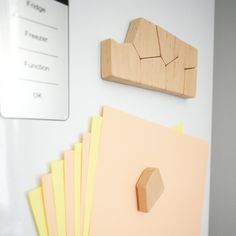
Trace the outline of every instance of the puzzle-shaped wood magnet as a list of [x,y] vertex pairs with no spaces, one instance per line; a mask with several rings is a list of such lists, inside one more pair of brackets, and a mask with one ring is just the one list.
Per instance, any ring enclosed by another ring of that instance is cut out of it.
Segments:
[[197,63],[197,49],[186,43],[162,28],[142,18],[132,20],[124,43],[121,44],[112,39],[108,39],[101,42],[101,69],[102,79],[122,83],[159,91],[186,98],[190,98],[195,97],[196,91],[196,80],[197,75],[196,71]]

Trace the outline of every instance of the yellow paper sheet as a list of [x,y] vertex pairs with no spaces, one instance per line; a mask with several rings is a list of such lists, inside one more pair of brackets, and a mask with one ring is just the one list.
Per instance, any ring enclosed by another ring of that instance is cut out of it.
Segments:
[[181,122],[172,127],[172,129],[177,131],[181,133],[184,133],[184,124]]
[[76,143],[73,148],[74,150],[74,163],[75,169],[74,184],[75,202],[75,236],[80,236],[80,231],[81,213],[81,178],[82,158],[81,160],[82,152],[82,144],[80,143]]
[[37,228],[38,234],[40,236],[48,236],[48,234],[46,218],[43,200],[42,188],[40,187],[37,188],[29,192],[28,195],[30,205],[33,215],[35,223]]
[[81,179],[81,218],[80,227],[81,225],[80,231],[80,235],[83,235],[84,224],[85,206],[85,198],[87,182],[88,165],[89,155],[90,146],[91,134],[89,133],[84,133],[82,136],[82,160]]
[[64,162],[63,160],[59,160],[57,161],[53,161],[51,164],[51,168],[53,183],[54,194],[56,211],[57,220],[58,232],[58,236],[66,236],[66,227],[65,208],[65,202],[64,183]]
[[74,178],[75,171],[74,160],[75,160],[74,155],[74,151],[70,150],[64,152],[64,174],[65,194],[65,198],[66,218],[66,226],[67,236],[74,236],[75,232],[75,222],[74,213],[75,207]]
[[91,133],[91,139],[89,155],[88,170],[85,199],[85,208],[84,221],[83,236],[89,236],[89,230],[91,217],[91,213],[93,200],[93,196],[94,186],[96,171],[97,160],[99,152],[100,135],[101,131],[102,123],[102,117],[98,116],[92,118],[91,127],[90,129]]

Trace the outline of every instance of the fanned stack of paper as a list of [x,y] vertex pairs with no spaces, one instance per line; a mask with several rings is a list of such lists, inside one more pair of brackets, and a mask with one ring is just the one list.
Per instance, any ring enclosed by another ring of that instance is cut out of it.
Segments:
[[[73,150],[69,150],[64,153],[64,158],[51,163],[50,172],[41,177],[41,183],[39,187],[29,192],[29,200],[36,226],[39,236],[132,236],[154,236],[158,235],[193,236],[200,235],[200,231],[208,151],[208,146],[206,142],[188,135],[176,131],[183,131],[182,124],[172,129],[160,126],[117,110],[104,106],[102,116],[93,117],[91,123],[89,132],[82,135],[82,141],[74,145]],[[165,189],[160,199],[149,213],[142,213],[137,210],[137,202],[135,188],[136,183],[142,171],[147,167],[156,167],[160,169]]]
[[93,117],[91,121],[90,132],[82,135],[82,142],[74,144],[73,150],[66,151],[62,160],[53,161],[51,164],[51,169],[49,174],[46,174],[41,177],[41,186],[29,192],[29,200],[32,211],[39,236],[45,236],[67,236],[72,235],[74,236],[85,235],[82,230],[87,231],[90,213],[93,184],[95,172],[96,160],[98,153],[99,144],[102,121],[102,117],[98,116],[97,117]]

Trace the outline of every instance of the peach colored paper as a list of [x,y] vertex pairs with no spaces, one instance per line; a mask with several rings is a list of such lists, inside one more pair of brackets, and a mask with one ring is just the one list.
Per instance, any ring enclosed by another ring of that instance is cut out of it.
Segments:
[[41,179],[42,191],[43,195],[45,211],[47,223],[48,231],[48,235],[51,236],[56,236],[58,235],[57,228],[55,204],[54,197],[52,179],[52,175],[50,174],[46,174],[41,177]]
[[75,172],[74,163],[74,151],[66,151],[64,154],[64,166],[65,186],[65,197],[66,217],[66,226],[67,236],[74,236],[75,229],[75,225],[74,216],[75,216],[74,211],[75,204],[74,195],[74,176]]
[[[101,134],[100,153],[98,158],[96,180],[94,192],[92,216],[90,227],[90,236],[158,236],[200,236],[201,223],[208,155],[208,146],[207,142],[199,139],[147,121],[117,110],[107,107],[103,108],[103,125]],[[155,167],[159,168],[163,181],[165,190],[163,194],[149,213],[142,213],[137,210],[137,204],[135,186],[140,175],[146,167]]]
[[74,210],[75,218],[74,216],[75,226],[75,232],[74,236],[80,236],[81,226],[81,181],[82,175],[81,177],[82,169],[82,143],[77,143],[73,145],[74,155],[74,172],[75,170],[74,179],[74,203],[75,205]]

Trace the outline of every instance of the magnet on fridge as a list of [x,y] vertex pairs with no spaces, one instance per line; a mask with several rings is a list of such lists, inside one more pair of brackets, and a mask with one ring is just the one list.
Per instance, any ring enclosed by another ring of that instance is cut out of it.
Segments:
[[164,186],[159,169],[157,168],[146,168],[142,173],[136,185],[137,198],[138,206],[138,210],[142,212],[149,212],[151,209],[155,204],[162,194],[164,190]]

